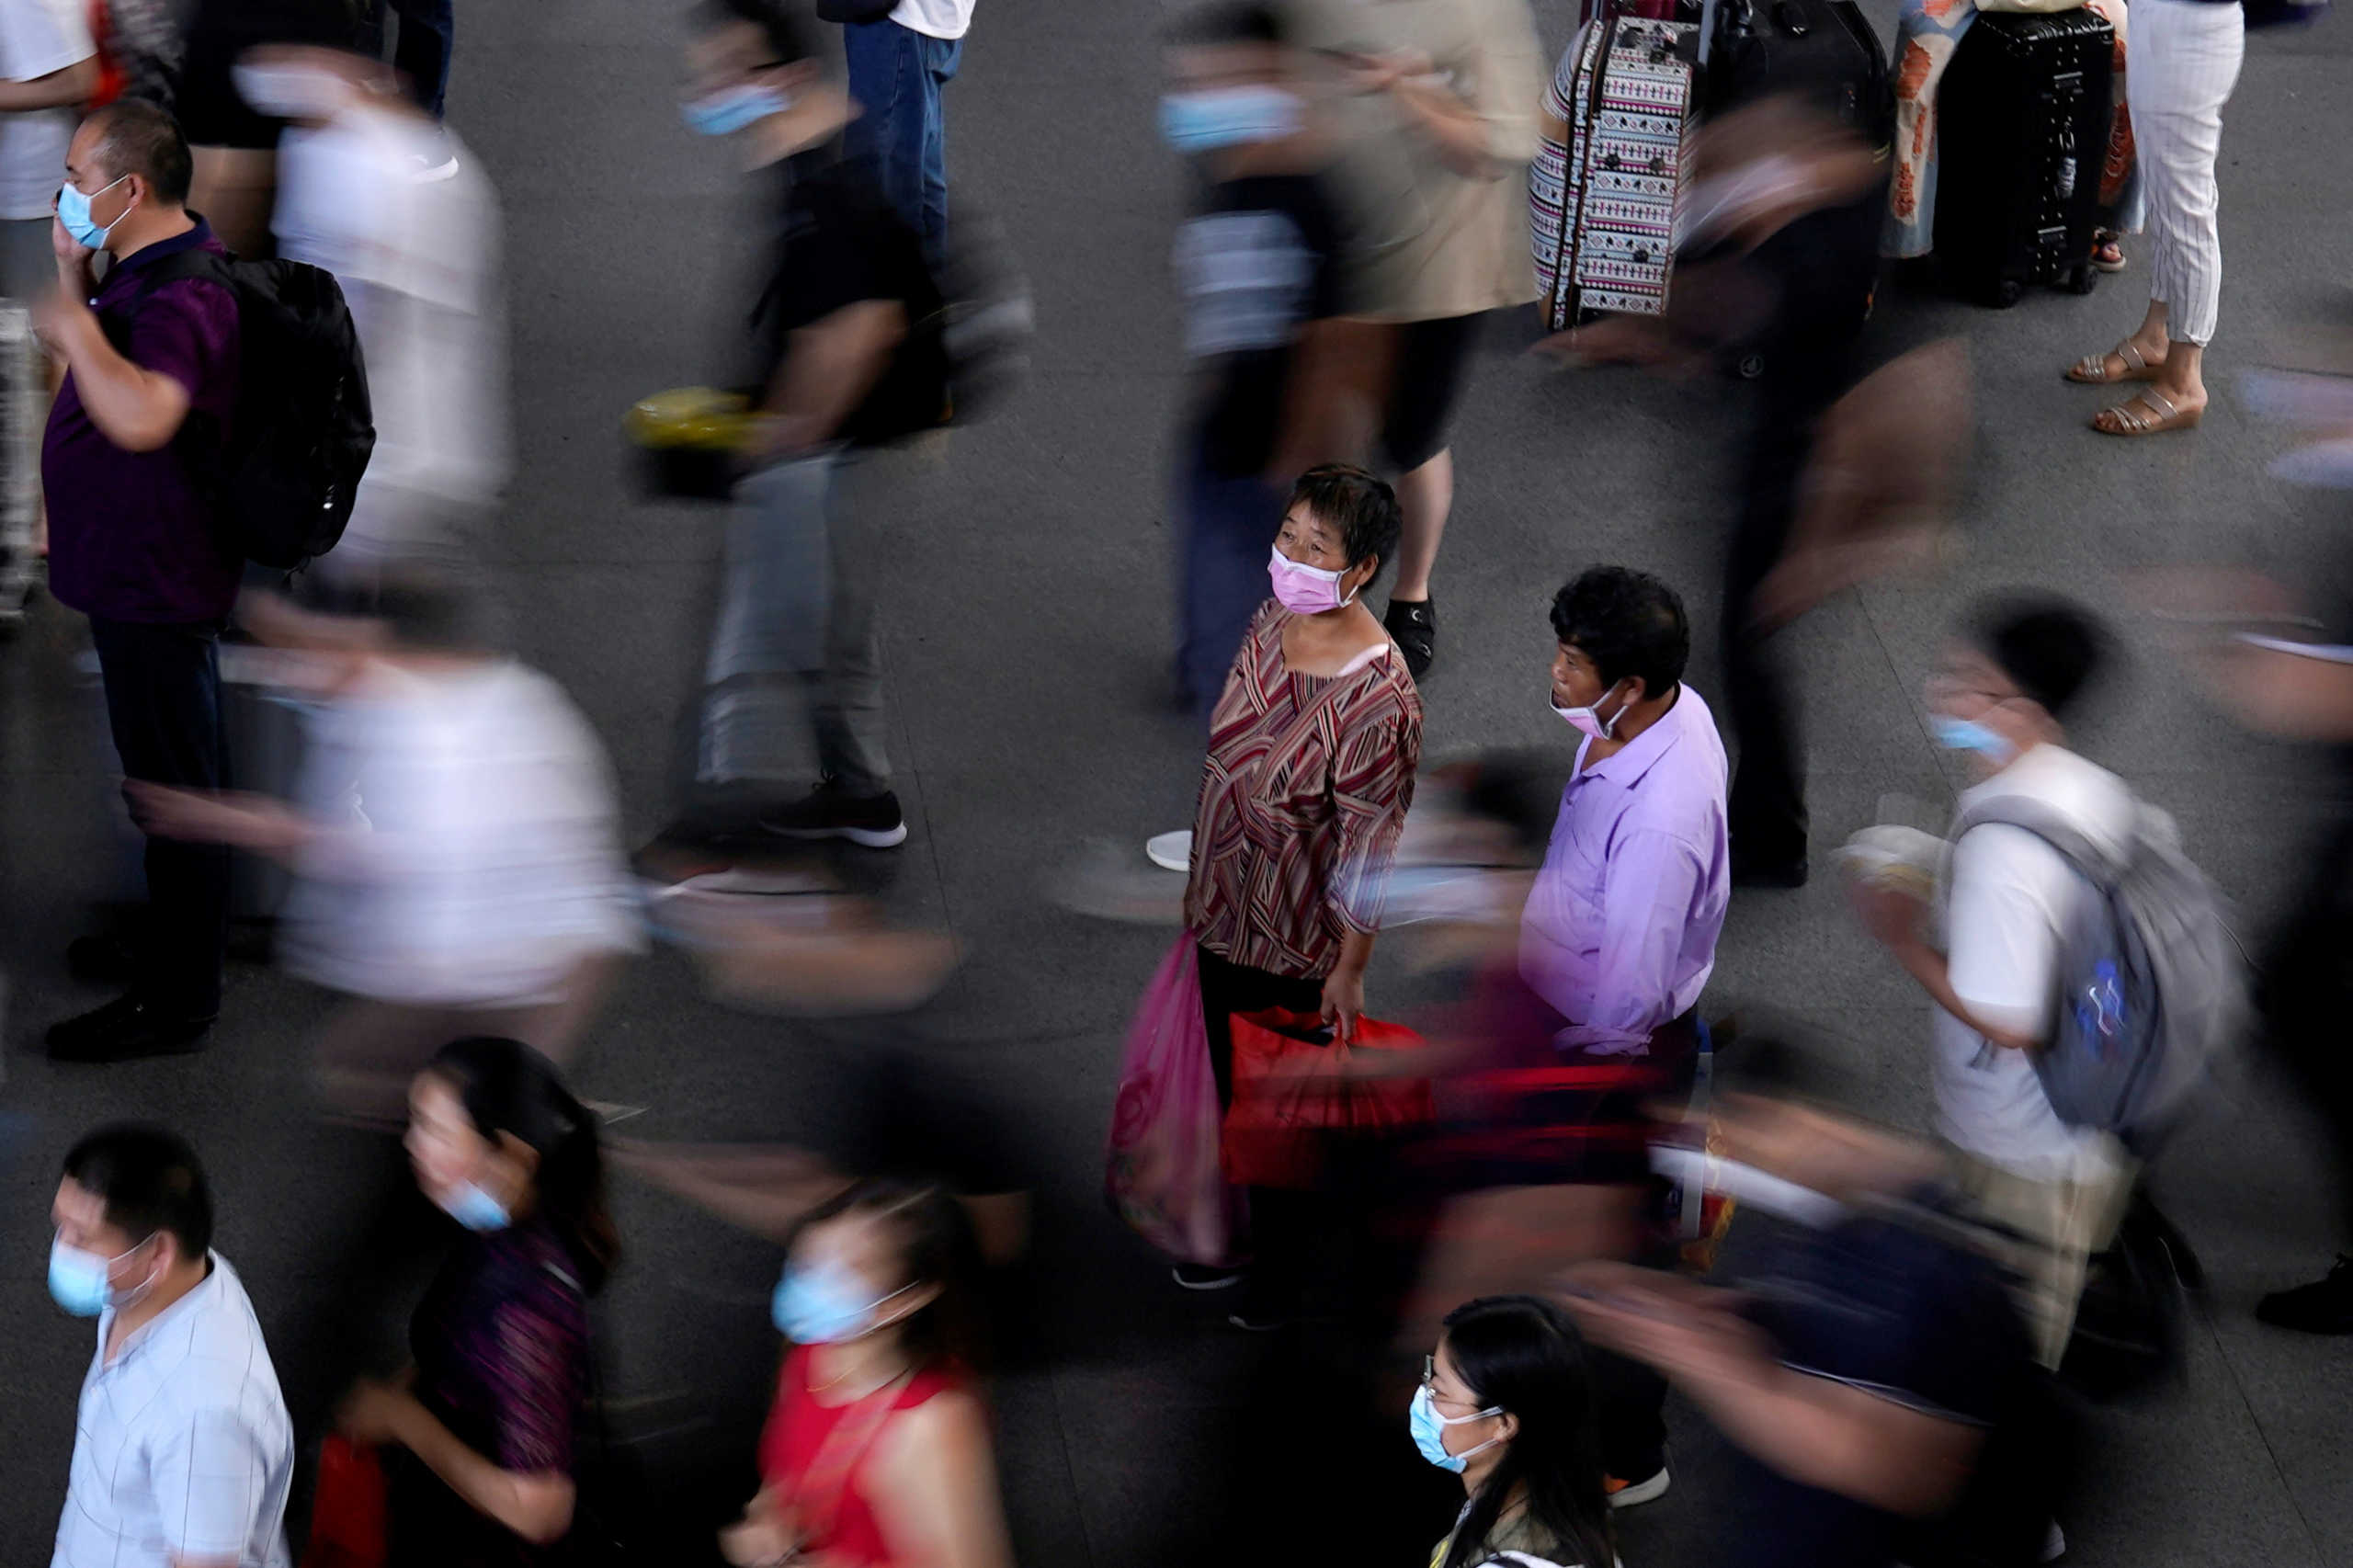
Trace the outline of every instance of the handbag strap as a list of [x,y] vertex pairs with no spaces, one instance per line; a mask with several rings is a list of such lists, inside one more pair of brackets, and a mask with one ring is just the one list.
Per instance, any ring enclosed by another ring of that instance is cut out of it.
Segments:
[[[913,1381],[912,1367],[855,1403],[829,1431],[796,1488],[803,1540],[828,1536],[838,1525],[854,1476],[897,1406],[897,1398]],[[829,1494],[822,1512],[808,1507],[806,1499]]]

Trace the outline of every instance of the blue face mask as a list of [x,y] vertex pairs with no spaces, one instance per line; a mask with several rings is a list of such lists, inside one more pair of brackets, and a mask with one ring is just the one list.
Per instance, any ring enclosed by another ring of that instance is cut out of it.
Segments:
[[1160,121],[1163,135],[1179,153],[1193,153],[1274,140],[1297,132],[1302,121],[1302,103],[1295,94],[1273,85],[1240,85],[1165,95],[1162,100]]
[[803,1267],[787,1265],[772,1297],[772,1320],[779,1332],[799,1345],[835,1344],[857,1339],[874,1330],[876,1308],[914,1287],[910,1286],[870,1301],[858,1279],[831,1263]]
[[470,1180],[461,1184],[441,1205],[449,1215],[468,1230],[478,1233],[493,1233],[507,1228],[513,1221],[507,1207]]
[[66,1244],[60,1236],[53,1241],[48,1270],[48,1287],[53,1300],[66,1312],[77,1317],[96,1317],[108,1306],[126,1306],[144,1293],[146,1286],[135,1288],[119,1300],[115,1299],[108,1278],[112,1266],[138,1249],[134,1247],[111,1259]]
[[[84,194],[69,182],[61,187],[57,202],[58,218],[76,243],[91,250],[104,250],[112,225],[101,228],[92,220],[91,208],[94,197]],[[126,175],[104,187],[98,194],[103,194],[131,176]]]
[[1464,1471],[1470,1459],[1505,1440],[1500,1436],[1457,1454],[1449,1452],[1443,1443],[1443,1430],[1448,1426],[1501,1415],[1501,1407],[1492,1407],[1463,1417],[1446,1417],[1436,1411],[1432,1391],[1427,1383],[1417,1389],[1409,1409],[1409,1429],[1418,1451],[1429,1463],[1457,1474]]
[[1932,718],[1932,732],[1938,744],[1946,749],[1975,752],[1998,764],[2008,761],[2014,750],[2010,743],[1981,722],[1935,714]]
[[699,134],[726,136],[792,107],[792,96],[776,87],[743,84],[681,104],[681,117],[687,126]]

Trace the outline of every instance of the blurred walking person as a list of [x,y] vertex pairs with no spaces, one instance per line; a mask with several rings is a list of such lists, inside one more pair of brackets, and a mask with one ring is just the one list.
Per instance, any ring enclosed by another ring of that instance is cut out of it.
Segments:
[[234,79],[235,65],[251,50],[270,45],[304,44],[345,51],[361,47],[371,6],[347,0],[195,0],[184,9],[185,66],[174,105],[193,150],[193,208],[203,213],[225,244],[239,256],[259,257],[270,253],[269,222],[277,181],[277,147],[284,121],[244,100]]
[[291,1568],[282,1524],[292,1471],[292,1428],[253,1307],[236,1273],[211,1247],[215,1219],[209,1185],[194,1151],[179,1137],[157,1127],[117,1123],[86,1134],[67,1155],[53,1203],[48,1289],[58,1304],[74,1316],[97,1319],[97,1349],[83,1381],[69,1483],[51,1568],[183,1568],[216,1564],[247,1568]]
[[1527,168],[1539,148],[1538,119],[1548,71],[1527,0],[1295,0],[1312,46],[1346,60],[1347,84],[1361,97],[1348,182],[1367,238],[1350,309],[1392,329],[1379,442],[1381,460],[1395,472],[1404,530],[1384,620],[1418,681],[1435,659],[1437,620],[1430,583],[1455,490],[1449,431],[1486,312],[1531,302],[1538,293],[1527,240]]
[[[698,16],[689,58],[695,92],[682,111],[690,128],[737,142],[751,170],[757,201],[774,214],[773,249],[748,321],[755,353],[756,465],[738,481],[724,554],[722,603],[707,665],[695,775],[699,787],[779,781],[798,771],[798,756],[779,755],[778,708],[802,707],[813,737],[818,784],[806,797],[768,812],[762,825],[784,838],[841,838],[869,848],[895,847],[908,835],[887,759],[877,605],[882,570],[876,536],[883,516],[903,506],[920,458],[889,449],[940,424],[947,412],[947,356],[937,327],[942,302],[917,237],[883,201],[867,165],[840,156],[841,136],[858,107],[816,55],[801,25],[776,0],[716,0]],[[676,824],[665,837],[692,836]]]
[[460,555],[506,474],[509,456],[499,278],[500,224],[495,194],[464,146],[401,95],[384,66],[350,52],[290,44],[251,50],[235,67],[235,84],[246,102],[289,123],[278,142],[278,193],[272,222],[278,256],[324,267],[336,277],[363,347],[376,440],[347,527],[335,550],[316,562],[305,577],[361,603],[377,574],[400,562]]
[[722,1552],[738,1568],[755,1568],[801,1559],[858,1568],[1011,1568],[986,1415],[976,1389],[971,1293],[978,1259],[966,1215],[944,1188],[869,1178],[812,1211],[792,1241],[772,1304],[773,1320],[788,1345],[758,1455],[761,1485],[739,1523],[721,1533]]
[[412,1369],[397,1381],[361,1381],[346,1402],[337,1423],[347,1437],[388,1451],[388,1568],[458,1568],[562,1562],[578,1496],[573,1435],[591,1386],[587,1300],[602,1287],[620,1253],[605,1202],[597,1120],[566,1089],[546,1059],[516,1040],[476,1037],[447,1045],[414,1083],[406,1147],[422,1194],[469,1233],[430,1287],[411,1323]]

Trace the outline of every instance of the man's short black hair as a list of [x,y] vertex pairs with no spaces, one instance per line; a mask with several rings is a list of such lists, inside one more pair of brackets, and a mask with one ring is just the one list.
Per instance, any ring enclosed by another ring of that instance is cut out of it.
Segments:
[[1377,556],[1383,570],[1393,558],[1402,531],[1402,515],[1392,486],[1361,468],[1341,463],[1324,463],[1307,470],[1295,483],[1285,513],[1303,504],[1313,516],[1339,529],[1349,567],[1355,567],[1369,556]]
[[1577,648],[1594,665],[1606,687],[1632,676],[1643,679],[1645,699],[1668,693],[1682,677],[1689,653],[1689,631],[1680,597],[1657,577],[1630,568],[1604,565],[1588,568],[1559,589],[1551,608],[1551,621],[1558,642]]
[[125,98],[95,110],[85,121],[101,127],[95,150],[105,173],[113,178],[134,174],[143,178],[160,201],[174,207],[186,204],[192,180],[192,159],[188,144],[176,120],[165,109],[143,100]]
[[203,1258],[213,1240],[214,1213],[208,1183],[194,1150],[179,1136],[156,1125],[118,1122],[95,1130],[77,1142],[65,1157],[63,1175],[102,1199],[107,1223],[138,1243],[160,1232],[176,1237],[184,1257]]
[[790,7],[779,0],[703,0],[698,16],[702,27],[714,29],[735,23],[748,24],[759,29],[771,56],[770,65],[793,64],[817,54],[810,32]]
[[2108,635],[2099,622],[2075,604],[2052,596],[2005,597],[1980,603],[1972,618],[1971,642],[2000,669],[2020,691],[2057,720],[2069,710],[2106,664]]
[[1237,44],[1280,44],[1289,40],[1289,28],[1281,11],[1261,0],[1210,0],[1181,12],[1165,29],[1164,41],[1172,48],[1211,48]]

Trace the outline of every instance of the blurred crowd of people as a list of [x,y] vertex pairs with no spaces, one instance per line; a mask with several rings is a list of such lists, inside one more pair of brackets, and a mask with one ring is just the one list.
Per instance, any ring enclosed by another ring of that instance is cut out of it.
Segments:
[[[1204,761],[1191,829],[1154,835],[1113,898],[1073,899],[1177,929],[1131,1026],[1106,1171],[1111,1207],[1266,1352],[1231,1452],[1229,1541],[1244,1556],[1615,1568],[1621,1513],[1675,1490],[1666,1402],[1679,1393],[1730,1454],[1705,1480],[1717,1560],[1754,1564],[2009,1564],[2063,1551],[2085,1400],[2150,1383],[2178,1359],[2188,1244],[2152,1188],[2216,1061],[2245,1040],[2280,1047],[2353,1165],[2353,1087],[2328,1026],[2343,1014],[2351,833],[2336,823],[2309,888],[2251,966],[2176,829],[2069,741],[2123,650],[2082,605],[2034,588],[1987,598],[1950,629],[1923,691],[1936,744],[1969,775],[1951,812],[1882,820],[1825,855],[1812,835],[1785,631],[1831,595],[1894,571],[1932,571],[1957,520],[1972,370],[1964,344],[1896,342],[1872,312],[1882,249],[1912,254],[1933,227],[1933,85],[1907,76],[1889,116],[1917,144],[1893,158],[1836,92],[1774,79],[1725,98],[1686,145],[1674,292],[1654,313],[1525,332],[1546,68],[1529,0],[1206,0],[1173,13],[1159,129],[1188,169],[1172,254],[1188,369],[1172,487],[1173,688]],[[503,652],[483,568],[512,459],[496,193],[444,121],[455,35],[452,0],[0,0],[0,325],[15,392],[47,406],[39,441],[11,423],[0,557],[45,552],[50,592],[86,619],[142,882],[59,959],[106,1004],[51,1025],[58,1063],[112,1064],[200,1051],[235,1015],[224,966],[256,945],[338,1004],[316,1029],[311,1089],[381,1180],[331,1221],[346,1249],[305,1373],[335,1387],[290,1400],[245,1284],[216,1251],[204,1165],[177,1132],[113,1122],[76,1142],[52,1199],[52,1297],[95,1320],[56,1568],[706,1561],[993,1568],[1012,1561],[987,1398],[992,1284],[1025,1254],[1027,1200],[1002,1161],[944,1169],[961,1133],[830,1160],[789,1144],[682,1145],[616,1136],[569,1083],[583,1040],[659,941],[726,1006],[868,1019],[913,1011],[958,961],[943,933],[900,926],[807,846],[887,852],[911,833],[892,767],[880,616],[883,518],[932,505],[953,433],[1002,389],[1027,301],[946,177],[948,87],[974,0],[704,0],[684,7],[684,119],[738,175],[765,238],[710,386],[651,397],[630,415],[647,474],[665,495],[723,500],[720,588],[666,826],[632,846],[603,742],[560,684]],[[1747,364],[1756,387],[1724,545],[1720,620],[1695,634],[1683,587],[1620,564],[1524,569],[1556,592],[1505,683],[1561,721],[1558,744],[1425,761],[1425,705],[1449,667],[1431,588],[1455,491],[1449,431],[1484,336],[1686,373]],[[591,1302],[625,1256],[606,1201],[620,1173],[783,1248],[770,1307],[782,1343],[741,1517],[640,1535],[642,1499],[623,1499]],[[2213,183],[2241,27],[2231,0],[2134,0],[2131,123],[2153,265],[2143,326],[2067,372],[2135,385],[2095,426],[2109,436],[2195,426],[2221,290]],[[1897,1130],[1850,1105],[1805,1031],[1709,1001],[1734,898],[1802,885],[1835,862],[1861,931],[1924,992],[1932,1127]],[[2278,585],[2213,571],[2150,578],[2185,669],[2253,729],[2328,744],[2353,740],[2353,654]],[[2325,434],[2282,472],[2343,484],[2353,403],[2328,374],[2249,381],[2249,398]],[[2268,1323],[2353,1333],[2353,1265],[2263,1300]],[[334,526],[290,553],[251,544],[223,497]],[[1899,47],[1943,59],[1965,17],[1908,11]],[[2143,204],[2113,193],[2090,265],[2143,225]],[[397,1371],[361,1325],[414,1301]],[[1437,994],[1392,1019],[1378,975]]]

